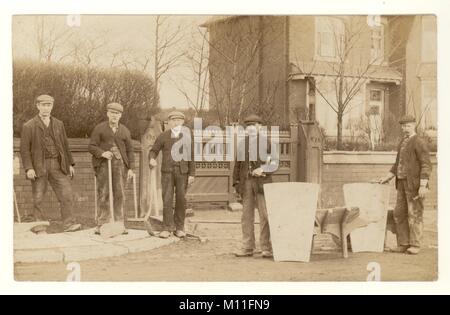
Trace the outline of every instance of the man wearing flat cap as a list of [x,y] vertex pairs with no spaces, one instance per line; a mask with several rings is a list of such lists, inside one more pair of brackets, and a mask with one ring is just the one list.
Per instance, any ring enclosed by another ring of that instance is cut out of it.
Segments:
[[[255,249],[254,223],[255,219],[255,207],[258,208],[260,221],[260,244],[263,258],[269,258],[273,257],[267,211],[263,187],[264,184],[272,182],[271,173],[276,170],[266,166],[270,163],[270,155],[264,156],[260,156],[259,144],[264,141],[267,143],[267,137],[259,132],[263,120],[259,116],[252,114],[245,118],[244,122],[246,127],[245,144],[245,160],[240,161],[239,158],[235,163],[233,174],[233,185],[237,193],[242,197],[243,207],[241,220],[243,241],[241,249],[234,255],[238,257],[244,257],[253,256]],[[253,147],[250,145],[252,134],[259,147]],[[250,151],[252,149],[257,151],[255,152],[256,159],[252,161]],[[270,152],[270,142],[267,146],[267,152]],[[243,145],[243,140],[239,145]],[[261,137],[265,139],[260,140]]]
[[[182,238],[185,237],[184,227],[186,212],[186,193],[188,186],[194,182],[195,170],[195,165],[193,153],[193,139],[191,134],[191,130],[183,125],[185,120],[184,114],[178,111],[171,111],[168,116],[168,124],[169,128],[158,136],[154,144],[149,152],[149,164],[150,168],[156,167],[157,163],[156,159],[160,151],[162,151],[161,180],[162,187],[163,209],[163,229],[158,237],[165,238],[169,238],[173,232],[176,237]],[[173,203],[175,193],[175,209],[173,209]],[[179,143],[183,143],[182,147],[178,147]]]
[[414,117],[410,115],[406,115],[399,120],[404,135],[398,147],[398,151],[395,163],[388,174],[379,181],[383,184],[396,177],[397,199],[394,214],[395,221],[398,247],[392,251],[412,254],[418,254],[420,251],[421,242],[423,231],[423,214],[424,208],[423,204],[425,196],[428,191],[428,183],[432,168],[429,155],[429,150],[425,141],[416,134],[416,121]]
[[124,188],[125,176],[129,181],[134,175],[134,152],[131,138],[131,134],[127,127],[119,123],[121,117],[123,112],[123,106],[118,103],[111,103],[107,105],[107,114],[108,120],[101,123],[96,126],[93,131],[90,140],[89,151],[92,155],[92,161],[97,181],[97,192],[99,209],[98,213],[96,234],[100,234],[100,227],[104,224],[110,222],[109,199],[108,160],[111,160],[114,215],[116,221],[123,221]]
[[24,124],[21,135],[21,156],[27,179],[31,180],[33,197],[33,214],[25,214],[25,221],[39,221],[46,220],[46,215],[42,205],[43,199],[47,190],[48,182],[51,185],[61,206],[61,215],[64,227],[64,231],[71,232],[79,230],[82,226],[76,223],[72,213],[73,209],[73,196],[71,184],[69,178],[74,177],[74,166],[75,164],[69,149],[67,137],[63,122],[50,115],[54,104],[54,98],[48,95],[41,95],[36,98],[36,105],[39,112],[36,116]]

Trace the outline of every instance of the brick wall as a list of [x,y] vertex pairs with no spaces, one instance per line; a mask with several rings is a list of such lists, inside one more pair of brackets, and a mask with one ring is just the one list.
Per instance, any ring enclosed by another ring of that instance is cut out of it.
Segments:
[[[91,155],[87,150],[89,139],[69,139],[69,145],[76,164],[75,169],[76,173],[72,182],[72,186],[74,194],[74,214],[79,217],[86,218],[94,218],[94,211],[95,207],[94,198],[94,176],[91,159]],[[14,139],[14,153],[15,165],[20,166],[14,173],[14,188],[20,213],[23,214],[27,211],[32,211],[33,205],[32,199],[31,182],[25,178],[25,172],[22,165],[19,151],[20,139]],[[44,203],[44,207],[48,213],[48,216],[52,219],[59,219],[59,204],[56,197],[50,185]],[[133,189],[131,180],[127,185],[126,190],[126,203],[125,210],[130,217],[134,212]],[[138,184],[139,182],[139,158],[140,148],[139,144],[135,142],[136,178]]]
[[[324,152],[321,191],[321,207],[330,207],[344,205],[343,190],[343,185],[347,183],[360,182],[367,182],[385,175],[389,170],[395,159],[395,153],[379,152]],[[88,139],[69,139],[69,143],[76,165],[76,175],[72,182],[74,193],[76,215],[83,218],[94,218],[94,176],[91,161],[91,156],[87,151]],[[14,139],[14,157],[18,172],[14,174],[14,187],[20,212],[23,213],[28,210],[32,210],[32,203],[31,182],[25,179],[25,174],[20,160],[19,147],[20,139]],[[229,184],[220,186],[223,191],[215,191],[220,187],[215,184],[214,193],[209,196],[203,188],[211,185],[211,178],[204,175],[212,170],[210,168],[203,170],[200,168],[198,173],[199,177],[194,185],[199,188],[198,195],[194,197],[195,194],[187,198],[194,204],[194,208],[201,209],[195,202],[210,202],[219,195],[228,193]],[[436,156],[432,155],[433,170],[430,181],[431,191],[426,200],[425,204],[427,209],[437,209],[437,165]],[[50,217],[55,219],[59,217],[59,208],[57,200],[50,186],[44,204]],[[126,208],[127,216],[132,217],[134,212],[132,183],[129,182],[126,189]],[[135,150],[137,182],[139,184],[139,164],[140,148],[139,143],[135,143]],[[396,192],[392,181],[391,200],[391,205],[395,204]],[[225,170],[219,170],[223,176],[227,176]],[[286,168],[278,172],[285,174]],[[195,191],[194,186],[191,190],[191,194]]]
[[[347,183],[362,182],[369,182],[370,180],[380,178],[386,175],[395,160],[395,153],[379,152],[372,152],[368,153],[362,152],[355,153],[347,152],[325,152],[324,157],[323,172],[321,190],[321,197],[322,207],[330,207],[344,205],[343,189],[343,185]],[[436,155],[432,153],[431,160],[433,165],[433,169],[430,180],[430,192],[425,201],[426,210],[437,209],[437,164]],[[391,182],[390,204],[394,207],[395,203],[396,193],[394,183],[394,179]]]

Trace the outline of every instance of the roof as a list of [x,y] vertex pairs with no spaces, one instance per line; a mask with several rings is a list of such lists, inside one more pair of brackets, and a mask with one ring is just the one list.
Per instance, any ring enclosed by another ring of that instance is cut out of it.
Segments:
[[213,24],[222,23],[233,19],[236,18],[242,17],[242,15],[216,15],[214,16],[213,16],[200,25],[200,27],[204,27],[208,28],[209,27]]
[[[358,68],[357,66],[347,67],[346,76],[349,77],[358,77],[364,73],[363,76],[370,80],[384,82],[391,82],[399,85],[402,80],[402,74],[393,68],[388,66],[377,65],[373,65],[369,70],[365,72],[366,68]],[[303,79],[307,76],[336,76],[337,74],[330,62],[325,62],[315,62],[303,63],[299,68],[296,64],[291,64],[291,70],[290,77],[292,80]]]

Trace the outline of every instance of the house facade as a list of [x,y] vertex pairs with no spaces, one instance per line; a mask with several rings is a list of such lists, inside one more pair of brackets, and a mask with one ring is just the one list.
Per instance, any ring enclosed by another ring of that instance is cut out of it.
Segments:
[[[383,137],[400,115],[413,112],[418,118],[422,115],[421,124],[425,129],[436,125],[436,22],[434,16],[225,16],[212,18],[203,25],[208,28],[210,45],[210,109],[223,108],[220,112],[230,120],[241,121],[247,111],[255,111],[281,125],[287,125],[300,119],[317,120],[327,136],[336,136],[338,115],[342,117],[343,137],[352,137],[364,131],[377,139]],[[229,107],[230,115],[223,109]]]
[[417,118],[422,129],[428,131],[432,131],[437,129],[437,25],[436,16],[432,15],[424,15],[420,16],[399,16],[392,19],[391,23],[394,28],[400,29],[395,40],[399,40],[400,36],[407,40],[401,52],[403,59],[399,66],[401,69],[404,83],[401,88],[401,94],[402,98],[400,101],[404,106],[403,111],[413,115]]

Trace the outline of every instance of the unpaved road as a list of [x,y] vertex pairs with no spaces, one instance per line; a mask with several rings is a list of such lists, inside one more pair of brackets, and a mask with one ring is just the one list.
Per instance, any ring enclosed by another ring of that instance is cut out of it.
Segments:
[[[418,256],[389,253],[350,253],[349,259],[342,259],[339,251],[335,250],[322,251],[315,247],[310,263],[290,262],[277,262],[262,258],[258,255],[248,258],[235,258],[232,253],[239,247],[240,235],[240,224],[197,224],[196,233],[209,238],[205,244],[189,239],[147,252],[81,262],[81,281],[366,281],[369,272],[366,267],[372,262],[380,263],[382,281],[431,281],[437,279],[437,250],[435,245],[437,237],[436,232],[426,228],[425,237],[427,246]],[[68,274],[65,263],[43,263],[41,264],[15,264],[15,276],[17,281],[65,281]],[[240,214],[223,211],[198,211],[193,219],[214,219],[237,220]]]

